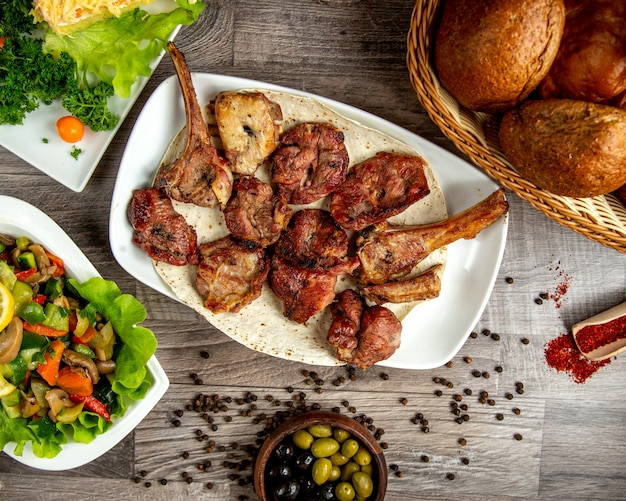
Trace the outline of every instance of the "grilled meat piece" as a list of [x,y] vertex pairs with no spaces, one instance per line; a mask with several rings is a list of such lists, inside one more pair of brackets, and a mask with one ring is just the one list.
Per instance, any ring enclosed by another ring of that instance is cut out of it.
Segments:
[[347,256],[348,240],[345,231],[336,224],[328,212],[320,209],[303,209],[294,214],[287,228],[276,243],[269,280],[270,288],[283,303],[283,313],[285,317],[302,324],[315,314],[321,311],[332,302],[338,274],[351,274],[359,263],[358,258]]
[[357,238],[357,254],[361,263],[359,279],[365,284],[380,284],[406,276],[421,261],[433,251],[460,239],[472,239],[481,231],[489,226],[508,211],[508,204],[505,199],[503,189],[499,189],[479,203],[452,217],[435,223],[415,226],[396,226],[386,223],[366,229]]
[[276,242],[289,222],[292,214],[292,210],[284,198],[275,194],[271,186],[255,177],[241,177],[234,181],[233,194],[223,210],[226,225],[231,234],[238,239],[255,246],[266,247]]
[[275,245],[275,253],[294,264],[308,268],[332,269],[336,267],[341,268],[354,259],[348,257],[348,238],[346,232],[339,227],[327,211],[320,209],[302,209],[293,215],[287,228]]
[[279,144],[280,135],[282,131],[282,113],[280,105],[270,100],[262,92],[241,92],[225,91],[219,93],[215,100],[215,116],[225,155],[233,172],[246,175],[253,175],[261,164],[266,160]]
[[413,277],[401,280],[388,282],[381,284],[363,286],[360,291],[366,298],[375,303],[381,305],[385,303],[400,303],[433,299],[439,296],[441,289],[441,273],[444,265],[438,264]]
[[400,347],[402,324],[390,310],[380,305],[368,307],[365,302],[357,293],[350,289],[346,289],[337,296],[337,300],[331,304],[332,319],[327,338],[329,344],[337,349],[337,356],[340,360],[366,370],[378,362],[388,359]]
[[223,207],[230,197],[232,190],[233,176],[226,161],[211,143],[210,135],[202,114],[202,108],[198,102],[190,73],[183,55],[170,41],[167,46],[175,66],[184,101],[186,120],[186,144],[182,153],[173,163],[160,165],[154,183],[154,187],[162,190],[172,199],[211,208],[219,203]]
[[272,156],[272,180],[277,186],[278,193],[284,195],[291,204],[308,204],[318,200],[329,194],[344,182],[349,164],[349,157],[344,142],[344,134],[337,128],[329,124],[308,122],[299,124],[287,132],[281,137],[279,146]]
[[344,228],[351,230],[361,230],[372,224],[379,223],[406,210],[409,206],[428,195],[430,191],[424,170],[425,160],[418,156],[381,152],[353,167],[348,174],[345,182],[331,194],[330,211],[334,219]]
[[[287,318],[303,325],[314,315],[320,312],[332,302],[335,296],[335,288],[338,273],[322,269],[307,268],[293,264],[274,253],[271,262],[271,271],[269,277],[269,285],[273,292],[283,302],[283,315]],[[350,271],[349,267],[346,272]]]
[[269,274],[270,262],[264,249],[250,250],[229,235],[212,242],[200,244],[197,249],[200,257],[196,275],[196,287],[198,291],[204,298],[204,306],[214,313],[229,312],[237,312],[258,298],[261,293],[263,284]]
[[174,210],[171,200],[164,194],[155,188],[147,188],[133,191],[133,195],[127,211],[127,217],[133,229],[133,243],[142,249],[153,259],[178,266],[182,266],[188,263],[193,264],[197,262],[197,236],[194,228],[188,224],[182,215]]

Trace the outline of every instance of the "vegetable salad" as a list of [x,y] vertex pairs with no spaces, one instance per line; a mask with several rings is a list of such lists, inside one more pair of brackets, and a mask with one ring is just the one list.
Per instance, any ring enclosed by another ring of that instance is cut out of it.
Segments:
[[139,325],[146,317],[145,308],[132,296],[121,292],[114,282],[95,277],[81,283],[67,276],[63,261],[26,237],[14,238],[0,234],[0,294],[3,298],[0,327],[5,324],[0,333],[0,450],[9,442],[16,442],[14,454],[21,455],[25,445],[31,441],[34,455],[52,459],[70,438],[79,443],[88,443],[108,429],[116,419],[124,415],[130,401],[143,399],[152,383],[146,364],[157,348],[156,338],[150,330]]

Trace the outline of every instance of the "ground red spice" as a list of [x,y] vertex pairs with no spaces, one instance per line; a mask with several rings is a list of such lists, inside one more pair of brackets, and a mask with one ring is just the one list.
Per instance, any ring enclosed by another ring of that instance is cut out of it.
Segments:
[[577,347],[573,338],[568,332],[552,340],[547,343],[544,352],[547,364],[558,371],[565,372],[577,383],[583,383],[602,367],[610,363],[610,359],[606,359],[601,361],[592,361],[583,356]]
[[583,352],[589,352],[613,342],[626,337],[626,316],[622,316],[604,324],[596,325],[588,325],[579,330],[577,334],[577,339],[578,345]]

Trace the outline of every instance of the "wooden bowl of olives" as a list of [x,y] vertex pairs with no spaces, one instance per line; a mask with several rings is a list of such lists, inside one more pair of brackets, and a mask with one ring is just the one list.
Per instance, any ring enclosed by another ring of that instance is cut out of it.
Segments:
[[278,426],[263,443],[256,458],[254,470],[254,484],[256,493],[261,501],[348,501],[357,500],[380,501],[384,500],[388,479],[386,463],[382,449],[368,429],[350,417],[335,412],[323,411],[310,411],[293,417]]

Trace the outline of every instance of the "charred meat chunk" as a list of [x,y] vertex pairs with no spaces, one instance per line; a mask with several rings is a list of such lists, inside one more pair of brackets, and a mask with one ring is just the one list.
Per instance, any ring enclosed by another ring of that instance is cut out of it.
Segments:
[[359,263],[358,259],[347,255],[348,245],[347,234],[332,219],[328,212],[320,209],[304,209],[294,214],[287,228],[276,243],[269,279],[270,288],[283,303],[283,313],[285,317],[302,324],[315,314],[321,311],[333,301],[338,274],[351,274]]
[[326,123],[317,123],[306,122],[297,125],[282,136],[279,146],[272,156],[272,181],[277,185],[278,193],[284,195],[291,204],[309,204],[322,198],[333,191],[344,182],[349,164],[349,157],[344,142],[344,134],[338,128]]
[[289,222],[292,214],[292,210],[284,198],[275,194],[271,186],[255,177],[244,177],[235,180],[233,187],[233,194],[223,210],[226,225],[231,234],[238,239],[255,246],[266,247],[276,242]]
[[428,300],[438,297],[441,291],[441,273],[443,269],[443,264],[438,264],[413,277],[407,278],[402,280],[392,281],[381,284],[363,286],[360,290],[361,294],[374,303],[381,305],[385,303],[399,303]]
[[351,168],[344,183],[331,194],[330,211],[333,217],[343,228],[351,230],[361,230],[372,224],[379,223],[406,210],[409,206],[428,195],[430,191],[424,170],[425,160],[418,156],[381,152]]
[[310,209],[306,208],[296,212],[292,217],[288,227],[277,242],[275,248],[275,253],[294,264],[308,268],[331,269],[335,267],[343,267],[350,259],[348,255],[348,237],[345,231],[336,224],[329,212],[321,209]]
[[218,94],[215,101],[215,116],[225,155],[233,172],[246,175],[253,175],[261,164],[266,160],[279,144],[280,135],[282,131],[282,112],[279,105],[268,99],[262,92],[243,92],[225,91]]
[[171,41],[167,46],[175,66],[183,97],[186,117],[186,142],[183,152],[174,162],[159,166],[153,186],[163,191],[174,200],[195,204],[203,207],[224,206],[230,197],[232,190],[233,176],[227,163],[212,144],[207,126],[202,114],[202,109],[197,99],[190,73],[183,56]]
[[385,223],[364,230],[357,238],[357,252],[361,265],[359,269],[359,279],[365,284],[380,284],[409,275],[414,267],[433,251],[460,239],[472,239],[480,232],[508,212],[508,204],[504,196],[504,189],[499,189],[485,199],[462,212],[444,220],[430,224],[411,226],[396,226]]
[[197,268],[196,279],[196,288],[204,300],[204,306],[214,313],[231,312],[237,312],[258,298],[261,293],[263,284],[268,276],[270,263],[264,249],[250,250],[229,235],[216,241],[200,244],[198,250],[200,261]]
[[402,325],[395,315],[387,308],[377,305],[368,307],[363,299],[354,290],[346,289],[337,296],[337,300],[331,304],[332,319],[327,338],[329,344],[337,349],[338,359],[366,370],[378,362],[388,359],[399,348],[401,339]]
[[194,228],[188,224],[182,215],[175,211],[171,201],[166,195],[154,188],[133,190],[133,195],[127,211],[128,219],[133,229],[133,243],[145,251],[152,259],[178,266],[197,262],[197,236]]

